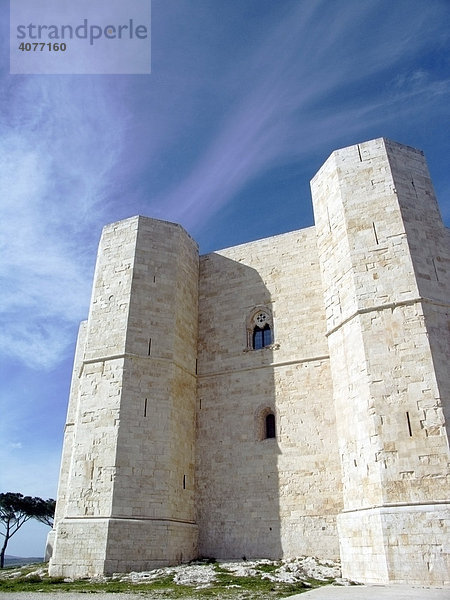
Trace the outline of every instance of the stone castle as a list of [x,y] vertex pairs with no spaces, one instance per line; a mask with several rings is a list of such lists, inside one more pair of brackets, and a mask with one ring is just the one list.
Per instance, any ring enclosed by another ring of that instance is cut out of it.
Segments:
[[230,558],[315,556],[324,559],[341,558],[344,577],[367,583],[449,584],[449,553],[450,293],[450,232],[443,225],[422,151],[382,138],[334,151],[311,182],[315,221],[312,227],[199,256],[196,242],[179,225],[138,216],[105,227],[101,238],[88,320],[80,326],[66,427],[54,531],[49,535],[50,574],[75,577],[149,569],[202,557]]

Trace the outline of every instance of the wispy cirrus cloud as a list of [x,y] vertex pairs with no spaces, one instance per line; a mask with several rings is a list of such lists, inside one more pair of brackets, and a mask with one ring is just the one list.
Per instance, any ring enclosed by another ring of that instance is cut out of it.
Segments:
[[0,141],[0,194],[2,206],[2,219],[0,223],[0,240],[2,259],[0,266],[1,295],[0,308],[3,324],[0,334],[0,350],[8,357],[39,367],[51,367],[68,345],[67,331],[82,315],[81,311],[89,296],[89,272],[91,268],[94,243],[89,227],[96,226],[105,209],[104,191],[111,170],[117,162],[118,138],[120,134],[113,111],[107,106],[99,114],[96,107],[104,100],[102,87],[96,86],[78,91],[68,81],[40,77],[12,80],[3,93],[4,112],[1,124],[3,135]]
[[[219,77],[218,83],[225,98],[236,94],[236,98],[223,113],[214,135],[206,142],[204,150],[185,177],[153,200],[152,208],[158,216],[180,222],[190,230],[198,230],[254,178],[283,162],[310,155],[325,144],[332,150],[334,143],[346,136],[357,135],[376,127],[380,136],[392,120],[418,110],[425,97],[430,102],[450,92],[450,80],[434,79],[424,68],[409,72],[408,64],[435,39],[436,32],[442,29],[434,7],[425,8],[419,15],[405,11],[405,5],[390,6],[390,19],[380,20],[380,12],[389,8],[386,3],[350,3],[337,5],[321,2],[294,4],[281,21],[267,29],[254,51]],[[371,27],[375,19],[378,27]]]
[[[114,80],[77,77],[49,77],[9,78],[3,94],[0,184],[4,217],[0,225],[3,261],[0,276],[6,280],[0,305],[6,325],[0,336],[0,343],[8,354],[31,365],[51,368],[67,345],[67,332],[86,312],[95,247],[101,224],[138,213],[180,222],[196,235],[211,219],[253,181],[284,162],[299,160],[320,150],[325,155],[336,146],[368,136],[385,134],[386,126],[403,116],[417,115],[424,102],[435,104],[450,90],[449,81],[431,72],[429,64],[415,65],[416,56],[437,42],[442,44],[446,34],[433,4],[414,12],[402,2],[351,2],[339,5],[327,2],[287,2],[274,19],[258,17],[250,42],[234,57],[231,46],[212,45],[212,37],[202,37],[200,26],[193,33],[178,31],[180,43],[190,50],[188,56],[172,40],[174,20],[197,22],[191,3],[180,0],[175,7],[168,3],[164,30],[167,38],[156,37],[154,74],[146,79]],[[208,25],[220,22],[216,6],[204,5],[199,12]],[[389,19],[382,18],[389,9]]]

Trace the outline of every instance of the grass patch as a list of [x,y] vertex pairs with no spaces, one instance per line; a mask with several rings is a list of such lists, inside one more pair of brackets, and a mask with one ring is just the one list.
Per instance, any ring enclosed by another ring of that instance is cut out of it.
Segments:
[[12,580],[0,580],[0,592],[30,592],[34,593],[43,592],[69,592],[98,593],[102,592],[115,593],[143,593],[148,594],[154,592],[156,596],[163,595],[173,598],[187,598],[191,596],[192,588],[182,585],[175,584],[171,578],[170,581],[164,579],[154,581],[150,583],[135,584],[127,582],[114,581],[100,582],[91,582],[83,580],[79,580],[72,582],[65,582],[57,578],[46,577],[42,578],[33,577],[29,578],[22,577]]
[[279,599],[323,585],[330,582],[310,580],[306,583],[287,583],[272,581],[262,576],[267,573],[274,573],[279,566],[277,563],[261,564],[255,567],[259,575],[247,576],[236,575],[214,562],[216,577],[207,587],[176,584],[173,580],[173,574],[166,574],[154,580],[139,583],[114,579],[103,581],[78,580],[65,582],[63,577],[48,577],[45,565],[29,565],[20,569],[6,569],[0,572],[0,592],[29,592],[37,594],[41,592],[124,593],[142,594],[147,599],[163,600],[167,598],[191,600],[262,600]]
[[280,563],[271,563],[267,564],[261,563],[263,564],[256,565],[255,568],[256,570],[261,572],[264,573],[273,573],[280,567]]

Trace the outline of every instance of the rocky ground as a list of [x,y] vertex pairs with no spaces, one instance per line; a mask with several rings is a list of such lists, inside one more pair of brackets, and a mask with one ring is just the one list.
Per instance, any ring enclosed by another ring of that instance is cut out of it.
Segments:
[[[41,599],[51,591],[51,598],[61,597],[65,600],[78,597],[78,593],[101,592],[104,599],[112,592],[122,592],[121,596],[124,600],[136,594],[144,595],[147,599],[180,598],[192,600],[205,597],[214,598],[226,598],[232,600],[257,600],[261,598],[279,598],[320,585],[320,582],[347,585],[349,583],[340,578],[340,564],[330,561],[323,561],[310,557],[301,557],[284,561],[258,560],[224,561],[203,561],[144,572],[118,573],[110,577],[98,577],[80,582],[67,579],[56,581],[49,579],[46,565],[37,565],[18,568],[10,568],[0,573],[0,600],[12,598],[36,598],[28,591],[38,592]],[[15,591],[15,596],[9,596],[11,591]]]
[[242,578],[259,577],[275,582],[292,583],[303,582],[307,585],[310,579],[325,581],[332,579],[337,584],[346,585],[346,581],[340,578],[340,564],[332,561],[323,561],[310,557],[301,557],[284,561],[271,561],[266,559],[239,561],[219,561],[215,563],[196,563],[164,568],[146,572],[133,572],[125,575],[117,574],[112,578],[136,583],[142,583],[169,576],[173,576],[173,580],[176,584],[193,586],[197,588],[210,586],[217,578],[219,572],[225,571]]

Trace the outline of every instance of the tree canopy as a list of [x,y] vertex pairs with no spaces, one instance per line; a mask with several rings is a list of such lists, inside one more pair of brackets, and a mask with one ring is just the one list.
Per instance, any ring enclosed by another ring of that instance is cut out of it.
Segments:
[[33,518],[52,527],[56,501],[52,499],[45,500],[38,497],[24,496],[19,493],[6,492],[8,493],[0,493],[0,521],[4,527],[5,531],[0,533],[5,538],[0,553],[0,568],[3,568],[6,549],[9,539],[21,528],[24,523]]

